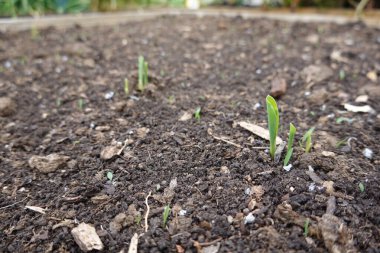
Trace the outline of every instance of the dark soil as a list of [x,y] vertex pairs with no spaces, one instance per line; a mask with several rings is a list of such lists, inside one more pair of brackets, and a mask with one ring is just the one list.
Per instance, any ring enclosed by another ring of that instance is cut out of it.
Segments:
[[[49,29],[0,34],[0,97],[12,98],[14,105],[0,120],[0,252],[77,252],[81,251],[70,233],[72,228],[83,222],[94,226],[104,245],[104,252],[127,252],[133,233],[143,234],[139,239],[138,252],[215,252],[209,245],[219,247],[219,252],[374,252],[380,252],[380,149],[379,114],[346,112],[342,104],[346,102],[352,104],[359,95],[370,95],[367,102],[376,112],[380,111],[379,78],[374,79],[373,74],[380,75],[380,30],[359,23],[346,25],[290,23],[267,20],[247,20],[240,18],[200,18],[187,16],[162,18],[110,27],[88,28],[75,27],[65,30]],[[265,99],[274,77],[286,79],[287,93],[277,100],[280,109],[281,127],[279,134],[286,141],[289,122],[297,127],[295,150],[292,160],[293,168],[287,173],[282,167],[282,161],[275,166],[267,152],[268,143],[237,125],[238,121],[246,121],[266,127]],[[151,82],[143,93],[133,91],[128,97],[124,92],[124,78],[128,78],[132,87],[136,84],[137,62],[138,55],[144,55],[149,64],[149,75]],[[34,155],[46,156],[53,153],[67,156],[71,159],[53,172],[43,173],[29,165],[28,160]],[[325,66],[331,71],[323,80],[307,83],[301,71],[310,65]],[[127,144],[121,155],[108,160],[101,159],[100,154],[104,148],[127,140]],[[307,155],[297,143],[310,127],[315,127],[312,151]],[[330,232],[338,238],[331,239],[326,233],[325,215],[329,200],[332,205],[332,213],[338,218]],[[148,200],[150,208],[148,232],[144,233],[145,199],[150,191],[152,195]],[[162,213],[166,204],[172,208],[167,225],[163,226]],[[24,206],[37,206],[45,209],[45,214],[29,210]],[[371,160],[362,154],[365,147],[374,151]],[[201,120],[195,120],[192,113],[201,106]],[[303,226],[307,217],[311,223],[306,238]],[[120,213],[127,214],[120,224],[113,218]],[[255,219],[252,223],[245,223],[245,217],[251,213]],[[184,121],[179,120],[186,111],[193,117]],[[342,58],[330,57],[333,51],[340,52]],[[334,192],[323,181],[333,181]],[[335,122],[340,116],[354,121]],[[110,100],[104,97],[111,90],[115,94]],[[112,182],[106,177],[108,171],[113,173]],[[220,136],[236,145],[221,141]],[[350,137],[350,142],[337,143]],[[309,172],[309,165],[314,169],[314,174]],[[364,191],[358,185],[363,183]]]

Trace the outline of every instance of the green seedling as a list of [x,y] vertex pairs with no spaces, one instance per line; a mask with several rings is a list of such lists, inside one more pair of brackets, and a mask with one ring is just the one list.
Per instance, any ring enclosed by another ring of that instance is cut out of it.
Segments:
[[335,148],[341,148],[339,147],[346,146],[348,143],[348,138],[344,138],[344,139],[338,141],[335,146],[337,147]]
[[200,121],[201,117],[201,107],[197,107],[194,113],[194,118],[198,121]]
[[163,213],[163,227],[165,227],[168,220],[168,218],[170,214],[171,209],[170,208],[168,204],[167,206],[165,206]]
[[139,56],[138,63],[138,87],[137,87],[139,91],[143,91],[148,83],[148,64],[145,60],[143,56]]
[[110,171],[108,171],[107,174],[107,179],[110,181],[114,180],[113,179],[113,173]]
[[348,122],[349,124],[353,122],[354,120],[354,119],[343,117],[339,117],[336,119],[336,123],[339,124],[341,124],[343,122]]
[[339,78],[341,81],[345,79],[346,75],[344,70],[342,68],[339,72]]
[[295,133],[296,133],[296,129],[292,123],[290,123],[289,135],[287,149],[287,153],[284,162],[284,166],[287,166],[292,155],[293,151],[293,145]]
[[276,139],[278,131],[279,125],[279,114],[277,104],[275,100],[272,96],[268,95],[266,98],[267,111],[268,117],[268,125],[270,137],[270,154],[273,160],[275,155],[276,147]]
[[129,95],[129,81],[126,77],[124,80],[124,91],[126,95]]
[[84,99],[80,98],[78,101],[78,106],[80,110],[83,110],[84,108],[84,103],[85,105]]
[[170,95],[168,98],[168,103],[170,104],[174,104],[175,102],[175,96],[174,95]]
[[365,187],[363,183],[361,181],[359,184],[359,188],[360,192],[364,193],[363,192],[365,191]]
[[309,228],[310,220],[308,218],[305,220],[304,227],[304,236],[307,237],[309,232]]
[[305,134],[302,139],[302,143],[306,144],[305,145],[305,151],[307,154],[310,150],[312,146],[312,144],[311,137],[314,130],[314,126],[313,128],[310,128]]
[[138,225],[140,225],[142,218],[142,217],[139,213],[135,218],[135,223]]

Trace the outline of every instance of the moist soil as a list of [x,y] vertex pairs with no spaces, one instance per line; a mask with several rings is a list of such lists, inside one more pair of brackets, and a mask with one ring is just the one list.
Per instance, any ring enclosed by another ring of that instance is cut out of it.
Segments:
[[[84,28],[77,26],[62,30],[52,28],[0,34],[0,98],[4,96],[0,121],[0,252],[81,252],[70,231],[81,223],[93,225],[104,246],[103,252],[126,252],[135,233],[139,235],[138,252],[380,252],[380,209],[379,110],[380,42],[380,30],[357,23],[344,24],[290,23],[270,20],[218,17],[165,16],[155,19],[106,27]],[[279,136],[287,141],[289,123],[293,122],[297,129],[290,172],[283,168],[284,150],[280,163],[273,163],[267,149],[269,142],[240,127],[238,123],[244,121],[267,128],[265,99],[273,82],[278,83],[280,78],[287,83],[287,90],[277,101],[280,112]],[[149,83],[143,92],[136,91],[137,75],[137,61],[142,54],[149,64]],[[62,155],[59,164],[52,164],[47,172],[30,160],[32,156]],[[304,133],[315,126],[310,153],[306,153],[300,142]],[[350,112],[344,108],[343,103],[372,106],[371,112]],[[163,222],[163,210],[166,205],[171,208],[167,223]],[[124,78],[129,80],[129,95],[124,92]],[[200,106],[201,119],[194,119],[194,112]]]

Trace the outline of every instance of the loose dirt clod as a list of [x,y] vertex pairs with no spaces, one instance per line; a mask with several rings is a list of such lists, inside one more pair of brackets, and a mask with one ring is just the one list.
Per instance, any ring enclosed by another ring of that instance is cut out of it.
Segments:
[[56,171],[58,169],[62,168],[66,166],[67,162],[70,158],[70,157],[54,153],[46,156],[33,156],[30,158],[28,162],[30,167],[38,170],[43,173],[48,173]]
[[85,251],[86,252],[93,250],[102,250],[104,247],[102,242],[96,232],[95,228],[91,225],[85,223],[81,223],[76,227],[71,230],[71,233],[74,238],[75,242],[77,243],[81,250]]
[[109,160],[113,158],[118,155],[120,148],[119,146],[113,145],[112,146],[108,146],[102,149],[101,153],[100,154],[101,159],[105,160]]
[[277,77],[273,79],[271,85],[270,95],[276,98],[277,98],[285,94],[287,89],[287,84],[285,79]]
[[16,112],[16,105],[14,101],[11,98],[7,97],[0,97],[0,115],[1,117],[5,117],[10,116]]

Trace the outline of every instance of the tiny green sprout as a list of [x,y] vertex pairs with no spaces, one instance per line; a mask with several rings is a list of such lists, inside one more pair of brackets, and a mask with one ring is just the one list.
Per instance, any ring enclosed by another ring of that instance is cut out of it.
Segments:
[[313,127],[314,128],[310,128],[305,134],[302,139],[302,143],[305,143],[305,151],[307,154],[310,150],[312,146],[312,144],[311,137],[313,132],[315,128]]
[[31,33],[31,38],[32,40],[36,40],[39,39],[40,34],[38,28],[36,26],[32,26],[30,31]]
[[194,113],[194,118],[199,121],[200,121],[201,117],[201,107],[197,107]]
[[129,81],[126,77],[124,80],[124,91],[126,95],[129,95]]
[[56,101],[56,106],[59,107],[62,105],[62,101],[61,98],[57,98]]
[[348,138],[344,138],[344,139],[338,141],[335,146],[337,147],[335,148],[341,148],[339,147],[346,146],[348,143]]
[[343,117],[339,117],[336,119],[336,123],[338,124],[341,124],[343,122],[348,122],[350,125],[354,120],[354,119]]
[[107,179],[110,181],[114,180],[113,179],[113,172],[112,171],[108,171],[107,174]]
[[267,111],[268,117],[268,125],[270,137],[270,154],[273,160],[275,155],[276,147],[276,139],[278,131],[279,125],[279,114],[277,104],[275,100],[272,96],[268,95],[266,98]]
[[145,60],[143,56],[139,56],[138,61],[138,87],[137,87],[139,91],[143,91],[148,83],[148,64]]
[[175,96],[174,95],[170,95],[168,98],[168,103],[170,104],[174,104],[175,102]]
[[163,227],[165,227],[168,220],[168,218],[170,214],[171,209],[170,208],[168,204],[167,206],[165,206],[163,213]]
[[308,218],[305,220],[304,227],[304,236],[307,237],[309,232],[309,228],[310,220]]
[[142,218],[143,217],[139,214],[137,215],[136,215],[135,219],[135,223],[138,225],[140,225]]
[[363,183],[361,181],[359,184],[359,188],[360,192],[364,193],[363,192],[365,191],[365,187]]
[[80,98],[78,101],[78,106],[80,110],[83,110],[84,108],[84,102],[85,104],[84,99]]
[[293,151],[293,145],[295,133],[296,133],[296,129],[292,123],[290,123],[289,136],[288,140],[287,153],[284,162],[284,166],[287,166],[292,155]]
[[345,79],[346,78],[346,74],[344,70],[342,68],[339,72],[339,78],[341,81]]
[[160,75],[163,76],[165,75],[165,72],[162,68],[160,71]]

